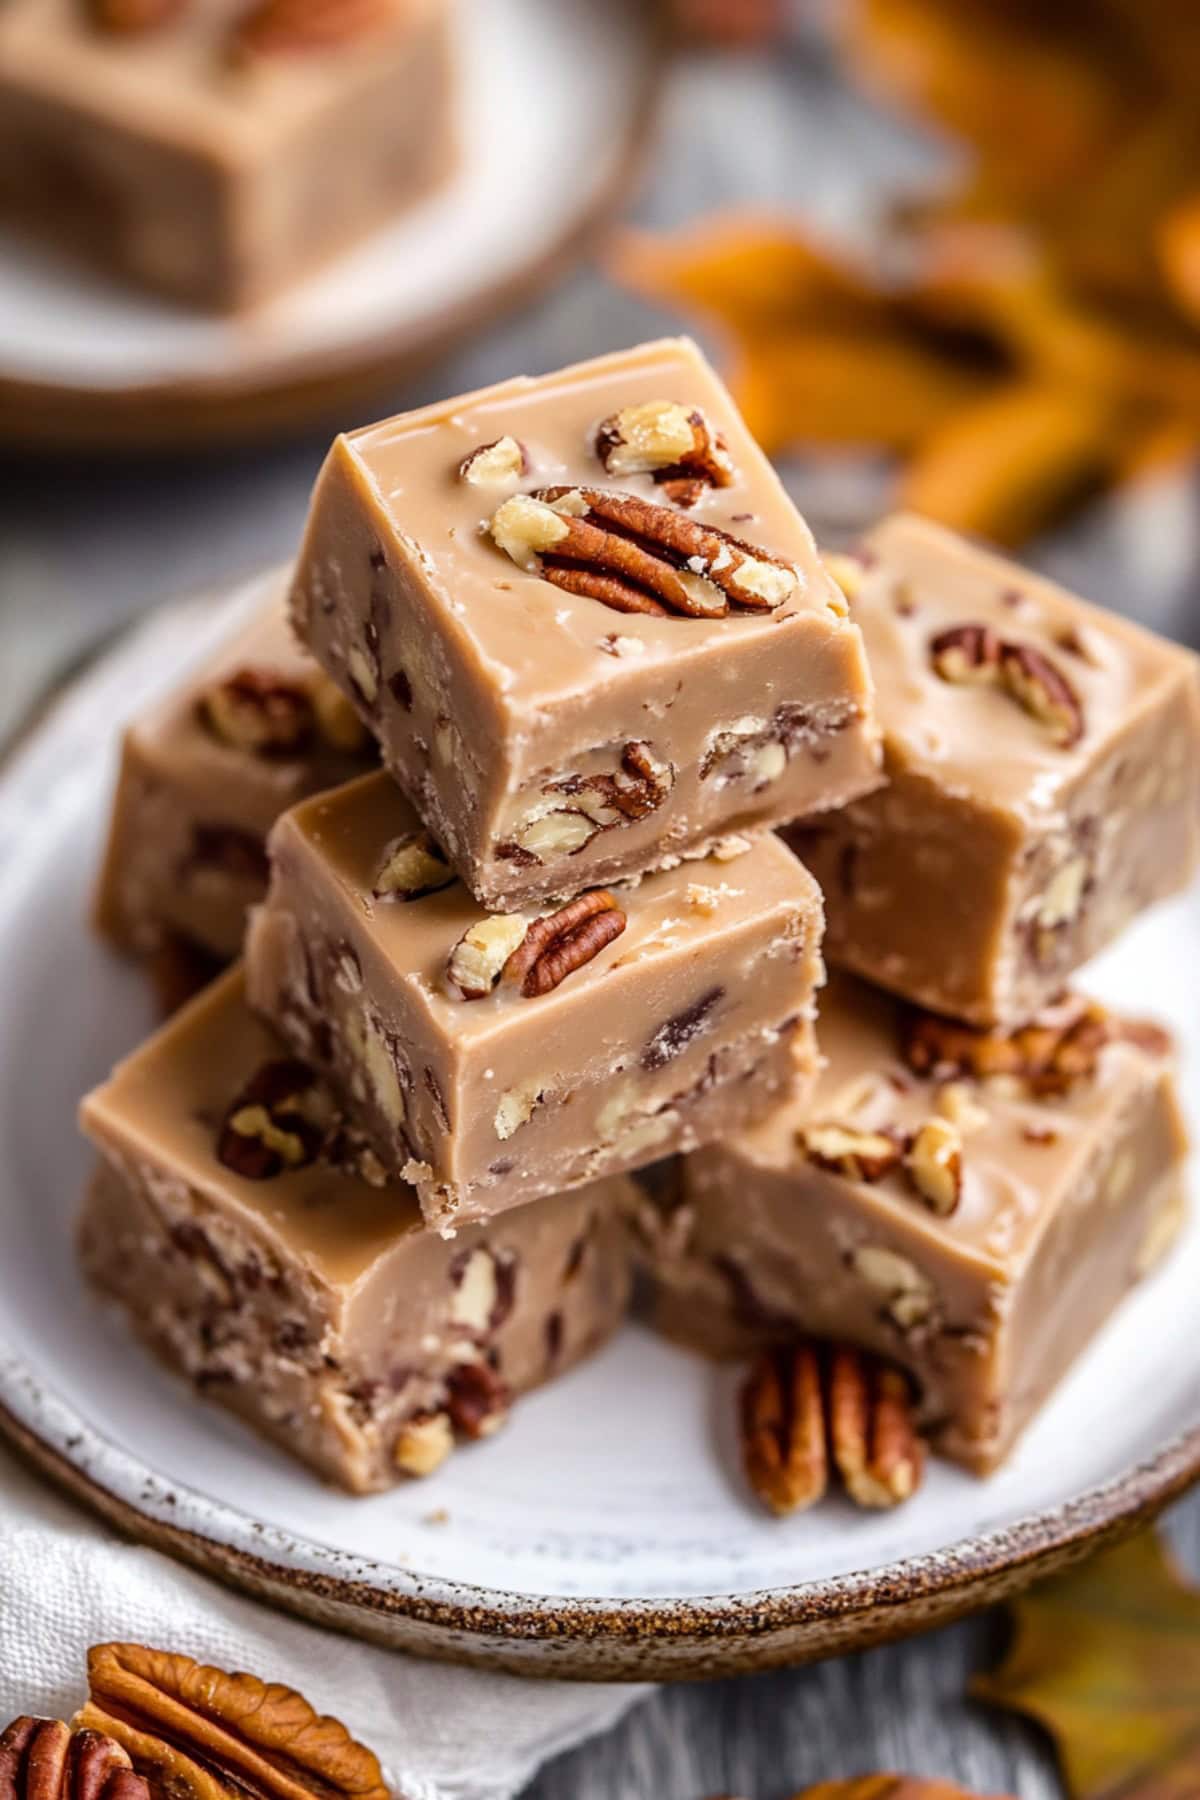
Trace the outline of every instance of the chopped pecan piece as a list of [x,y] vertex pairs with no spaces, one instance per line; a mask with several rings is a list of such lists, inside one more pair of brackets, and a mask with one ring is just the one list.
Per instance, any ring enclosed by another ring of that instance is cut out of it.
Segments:
[[428,832],[416,832],[392,841],[384,851],[372,892],[376,898],[407,902],[444,888],[456,879],[455,873]]
[[742,1454],[750,1486],[771,1510],[780,1516],[813,1506],[826,1493],[831,1469],[839,1475],[851,1500],[863,1508],[891,1507],[910,1497],[920,1484],[925,1452],[913,1421],[911,1390],[904,1374],[872,1356],[844,1346],[825,1346],[803,1338],[791,1346],[765,1353],[753,1368],[741,1395]]
[[524,445],[510,434],[478,446],[460,463],[458,474],[461,480],[473,486],[501,486],[519,478],[529,470],[528,458]]
[[218,1161],[245,1179],[264,1180],[315,1161],[335,1121],[331,1102],[307,1064],[283,1057],[263,1064],[231,1105],[219,1130]]
[[628,920],[612,894],[606,890],[594,890],[578,897],[554,913],[535,920],[504,966],[503,979],[520,985],[523,996],[536,998],[553,990],[569,975],[590,962],[608,944],[623,932]]
[[518,914],[487,915],[468,929],[452,948],[447,965],[447,982],[453,994],[464,1000],[476,1000],[484,997],[494,989],[511,956],[522,944],[529,928],[527,919]]
[[755,611],[772,611],[794,595],[801,577],[793,566],[735,537],[639,497],[593,488],[549,487],[530,495],[515,496],[498,509],[489,526],[493,539],[514,561],[567,591],[590,596],[625,612],[671,613],[702,618],[722,617],[733,606]]
[[306,1800],[313,1795],[332,1800],[389,1800],[378,1759],[336,1720],[317,1713],[301,1695],[288,1687],[200,1665],[190,1658],[131,1644],[114,1643],[93,1647],[88,1656],[89,1699],[72,1724],[108,1735],[127,1751],[137,1772],[147,1777],[153,1790],[177,1800],[218,1800],[218,1796],[255,1796],[257,1800]]
[[980,1080],[1005,1075],[1026,1081],[1033,1095],[1064,1094],[1077,1081],[1093,1074],[1103,1047],[1124,1034],[1124,1028],[1097,1003],[1079,995],[1066,995],[1024,1026],[1012,1031],[973,1027],[918,1009],[907,1014],[902,1030],[901,1051],[913,1071],[943,1081],[965,1076]]
[[234,22],[227,45],[228,60],[236,66],[266,56],[325,53],[359,41],[386,26],[396,15],[393,0],[257,0]]
[[866,1129],[836,1122],[825,1122],[801,1128],[797,1134],[801,1147],[811,1162],[820,1168],[869,1183],[878,1182],[901,1164],[904,1148],[902,1141],[893,1133]]
[[485,1362],[459,1364],[449,1377],[447,1401],[449,1416],[456,1430],[467,1438],[474,1439],[492,1435],[506,1421],[511,1402],[511,1395],[505,1383]]
[[1018,702],[1029,715],[1048,728],[1053,742],[1064,749],[1074,746],[1084,734],[1083,705],[1071,683],[1050,657],[1029,643],[1002,638],[987,624],[967,623],[941,632],[930,641],[930,656],[934,669],[942,679],[955,685],[994,685]]
[[607,417],[596,430],[595,452],[607,473],[617,477],[650,472],[677,504],[692,505],[706,486],[723,487],[731,483],[734,473],[732,461],[719,434],[714,430],[702,410],[671,401],[651,401],[628,406]]
[[912,1137],[904,1154],[905,1171],[912,1186],[929,1207],[939,1216],[945,1217],[955,1213],[961,1197],[963,1180],[963,1144],[961,1135],[955,1124],[943,1117],[932,1117],[919,1127]]
[[413,1477],[422,1477],[433,1473],[450,1455],[454,1447],[453,1425],[447,1412],[426,1412],[413,1415],[400,1429],[393,1450],[393,1460],[401,1471]]
[[312,740],[316,721],[312,701],[303,688],[288,682],[271,670],[246,667],[217,683],[200,696],[197,705],[201,721],[222,742],[261,757],[283,757],[300,754]]

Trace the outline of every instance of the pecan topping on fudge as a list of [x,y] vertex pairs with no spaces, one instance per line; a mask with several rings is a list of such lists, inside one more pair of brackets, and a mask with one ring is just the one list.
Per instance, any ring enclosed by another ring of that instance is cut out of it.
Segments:
[[790,1348],[766,1352],[755,1365],[742,1392],[741,1415],[743,1461],[750,1485],[769,1509],[781,1517],[812,1506],[826,1494],[831,1462],[852,1501],[864,1508],[890,1508],[911,1497],[921,1483],[925,1448],[914,1427],[910,1384],[905,1374],[876,1358],[846,1346],[824,1346],[804,1338]]
[[507,960],[503,973],[505,981],[520,982],[522,995],[533,998],[552,991],[570,974],[584,966],[626,929],[626,915],[608,890],[595,890],[580,896],[556,912],[533,921],[522,942]]
[[1002,638],[987,624],[967,623],[939,633],[930,643],[930,657],[935,671],[943,680],[956,685],[993,686],[1008,694],[1033,718],[1048,729],[1053,742],[1064,749],[1076,745],[1084,733],[1083,706],[1070,681],[1048,656],[1028,643]]
[[907,1013],[902,1028],[901,1051],[913,1071],[942,1081],[965,1075],[977,1079],[1008,1077],[1025,1081],[1034,1096],[1065,1094],[1079,1080],[1094,1074],[1101,1051],[1113,1040],[1130,1034],[1097,1003],[1079,995],[1067,995],[1022,1027],[1012,1031],[981,1029],[913,1008]]
[[497,510],[488,527],[495,542],[522,568],[539,572],[545,580],[568,592],[594,598],[621,612],[706,618],[724,617],[733,608],[758,612],[775,610],[794,595],[801,579],[794,566],[741,539],[639,497],[594,488],[559,486],[512,497]]
[[332,1105],[308,1065],[289,1057],[264,1063],[232,1103],[221,1126],[217,1152],[221,1164],[249,1180],[267,1180],[288,1169],[299,1168],[316,1160],[334,1122]]
[[198,699],[197,708],[201,721],[219,741],[260,757],[284,757],[298,754],[310,744],[317,721],[314,706],[305,690],[268,669],[246,667],[215,684]]
[[384,851],[372,891],[375,898],[406,902],[439,890],[451,884],[457,878],[430,833],[421,831],[393,840]]
[[471,486],[502,486],[524,475],[529,467],[526,449],[520,441],[509,434],[487,443],[477,446],[459,465],[459,478]]
[[734,476],[733,464],[722,439],[701,410],[670,401],[651,401],[623,408],[603,421],[596,432],[595,452],[607,473],[617,477],[649,472],[673,502],[684,507],[694,505],[708,487],[728,487]]

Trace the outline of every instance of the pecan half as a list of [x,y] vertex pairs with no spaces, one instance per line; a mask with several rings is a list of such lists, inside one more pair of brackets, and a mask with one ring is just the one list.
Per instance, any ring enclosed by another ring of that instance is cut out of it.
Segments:
[[310,745],[317,721],[309,693],[270,670],[246,666],[204,691],[196,703],[201,722],[221,742],[261,757],[296,756]]
[[595,453],[607,472],[617,477],[650,472],[677,505],[693,505],[706,487],[727,487],[735,476],[732,462],[724,443],[701,409],[670,401],[651,401],[625,407],[602,421],[595,438]]
[[263,56],[324,53],[360,41],[386,26],[396,16],[392,0],[256,0],[234,23],[227,44],[227,59],[236,66]]
[[640,497],[588,487],[548,487],[529,495],[514,496],[499,508],[488,526],[494,541],[521,567],[540,572],[543,578],[564,590],[601,600],[617,610],[708,618],[723,617],[732,606],[755,611],[772,611],[794,595],[801,579],[795,567],[744,541]]
[[519,478],[527,472],[529,466],[527,453],[523,444],[511,435],[505,435],[495,440],[479,445],[460,463],[458,473],[461,480],[472,486],[501,486]]
[[750,1486],[771,1510],[781,1516],[813,1506],[826,1493],[831,1470],[839,1476],[850,1498],[860,1507],[891,1507],[910,1497],[920,1484],[925,1452],[913,1421],[911,1389],[904,1374],[873,1356],[848,1347],[802,1339],[787,1348],[768,1351],[755,1363],[741,1394],[742,1457]]
[[1125,1034],[1123,1025],[1097,1003],[1079,995],[1067,995],[1014,1031],[973,1027],[929,1012],[911,1010],[902,1023],[901,1052],[913,1071],[944,1081],[966,1076],[981,1080],[1004,1075],[1025,1081],[1034,1095],[1063,1094],[1080,1080],[1093,1074],[1104,1046]]
[[988,624],[968,623],[940,632],[929,645],[932,667],[941,678],[951,684],[993,686],[1008,694],[1032,717],[1047,728],[1053,742],[1061,748],[1072,748],[1083,735],[1085,722],[1082,702],[1068,678],[1046,654],[1029,643],[1001,638]]
[[389,1800],[378,1759],[335,1719],[319,1715],[297,1691],[247,1674],[232,1674],[198,1664],[190,1658],[131,1644],[114,1643],[93,1647],[88,1656],[89,1700],[72,1723],[107,1734],[127,1751],[137,1771],[148,1778],[154,1791],[179,1800],[219,1800],[219,1796],[256,1796],[256,1800],[340,1800]]
[[91,1730],[72,1731],[64,1722],[24,1716],[13,1721],[0,1735],[0,1795],[5,1800],[151,1800],[147,1781],[135,1773],[128,1755],[113,1739]]
[[281,1058],[263,1064],[230,1105],[218,1133],[217,1155],[222,1165],[249,1180],[264,1180],[316,1161],[334,1121],[333,1106],[309,1066],[296,1060]]
[[905,1145],[895,1134],[833,1122],[825,1122],[802,1127],[797,1134],[800,1145],[810,1161],[819,1168],[872,1184],[880,1181],[900,1165]]
[[536,998],[555,989],[566,977],[593,960],[598,953],[624,931],[628,920],[613,895],[606,890],[591,890],[551,914],[535,920],[504,966],[503,979],[520,985],[523,996]]
[[375,898],[407,902],[445,888],[456,879],[455,873],[429,832],[419,831],[393,840],[384,850],[372,891]]

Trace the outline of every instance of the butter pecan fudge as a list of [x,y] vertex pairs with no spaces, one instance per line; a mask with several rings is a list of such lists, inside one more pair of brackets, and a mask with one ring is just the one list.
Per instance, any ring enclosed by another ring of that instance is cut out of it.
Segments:
[[294,588],[297,632],[360,709],[391,768],[480,904],[507,911],[639,871],[724,832],[836,806],[878,784],[879,751],[862,640],[803,523],[714,373],[688,340],[656,342],[533,380],[519,378],[337,438],[317,482]]
[[120,948],[161,965],[192,960],[219,966],[241,950],[246,909],[264,895],[267,880],[266,833],[283,810],[314,791],[335,786],[375,761],[366,732],[339,692],[295,643],[284,614],[285,575],[266,582],[261,611],[180,687],[135,720],[124,732],[113,810],[94,911],[98,928]]
[[450,171],[454,161],[451,8],[442,0],[76,0],[7,0],[0,12],[0,221],[174,299],[216,309],[243,308],[267,298],[428,192]]
[[840,559],[876,678],[889,781],[880,792],[786,834],[826,890],[830,958],[925,1006],[975,1022],[1016,1024],[1054,996],[1074,970],[1108,944],[1142,909],[1185,884],[1196,864],[1200,816],[1200,663],[1187,652],[924,520],[899,514],[883,522],[866,540],[860,561]]
[[347,1108],[388,1170],[414,1183],[430,1222],[443,1230],[706,1141],[756,1119],[788,1095],[816,1062],[811,1020],[820,979],[821,904],[815,882],[773,834],[725,840],[710,853],[625,886],[588,890],[562,908],[488,915],[459,883],[394,783],[380,773],[304,803],[282,818],[270,838],[272,884],[247,938],[248,996],[296,1052],[329,1072]]
[[736,1355],[804,1333],[849,1342],[908,1369],[920,1396],[919,1415],[941,1452],[981,1474],[995,1467],[1124,1294],[1165,1255],[1185,1214],[1184,1133],[1171,1074],[1169,1040],[1157,1027],[1120,1020],[1081,996],[1068,996],[1017,1033],[984,1032],[904,1007],[845,975],[833,977],[821,1006],[821,1042],[826,1064],[810,1102],[781,1108],[759,1127],[684,1159],[676,1187],[640,1205],[637,1216],[657,1286],[657,1320],[670,1335],[714,1355]]
[[467,1229],[451,1244],[426,1229],[412,1189],[382,1183],[378,1167],[309,1067],[290,1057],[246,1008],[241,972],[233,970],[193,1001],[83,1102],[82,1125],[102,1154],[81,1223],[81,1261],[90,1280],[124,1307],[138,1333],[166,1362],[323,1476],[357,1493],[384,1488],[404,1475],[430,1473],[459,1439],[484,1436],[502,1423],[511,1398],[567,1368],[603,1341],[623,1315],[628,1289],[627,1246],[616,1210],[629,1199],[622,1180],[610,1179],[512,1214],[490,1229]]

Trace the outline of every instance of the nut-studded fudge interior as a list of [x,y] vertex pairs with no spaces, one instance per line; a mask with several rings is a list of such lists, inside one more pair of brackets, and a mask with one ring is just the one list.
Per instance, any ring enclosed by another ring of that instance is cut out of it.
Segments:
[[726,830],[832,808],[878,784],[878,746],[862,642],[804,524],[716,376],[690,341],[656,342],[533,380],[511,381],[338,438],[319,478],[297,571],[293,608],[299,633],[379,736],[384,758],[480,902],[506,910],[636,872]]
[[626,1246],[616,1210],[628,1200],[622,1180],[612,1180],[514,1212],[487,1232],[467,1229],[451,1244],[425,1229],[411,1189],[380,1183],[378,1169],[309,1067],[291,1057],[245,1007],[242,977],[236,969],[223,977],[128,1059],[83,1103],[83,1125],[102,1155],[81,1225],[82,1257],[89,1278],[126,1308],[137,1331],[172,1366],[326,1477],[360,1493],[433,1469],[460,1439],[484,1436],[502,1423],[512,1396],[560,1372],[603,1340],[623,1314],[628,1286]]
[[1200,687],[1195,656],[926,521],[903,515],[885,520],[865,541],[860,560],[842,561],[877,685],[889,783],[886,788],[790,838],[827,892],[830,956],[921,1004],[983,1023],[1018,1023],[1054,995],[1071,973],[1108,943],[1147,905],[1183,886],[1195,865],[1200,824]]
[[424,193],[452,167],[454,152],[450,10],[445,0],[405,0],[405,5],[331,9],[271,0],[141,0],[7,0],[0,14],[0,214],[33,233],[151,287],[205,306],[236,307],[261,299]]
[[445,1228],[708,1140],[761,1116],[814,1068],[811,1016],[821,975],[821,902],[815,882],[774,835],[727,838],[708,855],[622,886],[592,890],[540,913],[487,914],[456,879],[396,786],[381,773],[305,803],[283,817],[271,837],[271,890],[251,929],[247,952],[250,1000],[297,1051],[326,1068],[385,1166],[414,1182],[430,1220]]
[[127,727],[95,911],[98,927],[127,951],[152,957],[174,945],[195,948],[222,962],[240,953],[247,908],[266,892],[266,834],[280,813],[306,795],[344,781],[376,760],[364,729],[342,695],[296,644],[285,619],[286,574],[265,583],[262,609],[185,682]]
[[982,1032],[907,1008],[847,976],[834,976],[821,1002],[821,1047],[827,1062],[810,1102],[780,1109],[758,1128],[684,1159],[679,1188],[639,1209],[663,1330],[709,1353],[734,1354],[805,1333],[851,1342],[908,1369],[919,1393],[921,1415],[940,1450],[981,1474],[995,1466],[1121,1297],[1168,1249],[1183,1218],[1185,1141],[1170,1072],[1169,1041],[1157,1027],[1120,1020],[1081,996],[1070,995],[1016,1033]]

